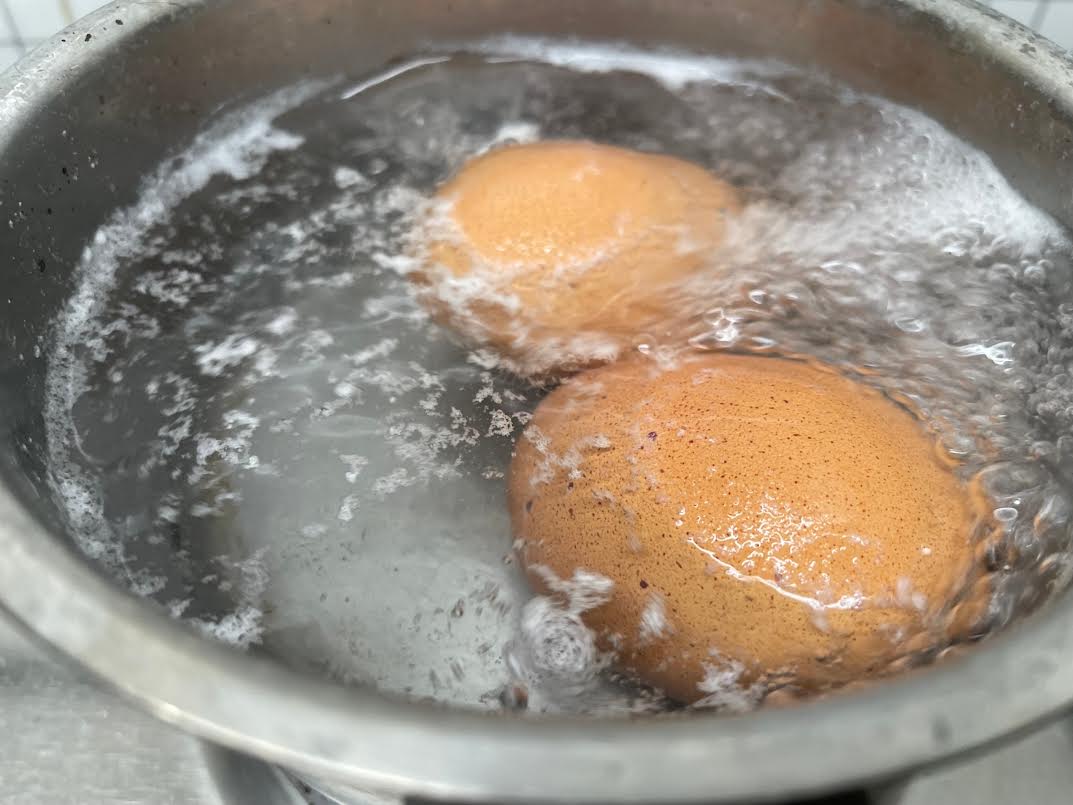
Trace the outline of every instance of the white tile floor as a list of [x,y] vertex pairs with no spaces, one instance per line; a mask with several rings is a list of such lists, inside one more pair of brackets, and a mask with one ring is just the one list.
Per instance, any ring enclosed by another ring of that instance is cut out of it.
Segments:
[[[0,0],[0,69],[7,66],[28,50],[75,20],[104,4],[101,0]],[[980,0],[986,4],[1037,30],[1062,46],[1073,50],[1073,0]]]
[[1073,0],[982,0],[997,10],[1036,30],[1064,47],[1073,50]]

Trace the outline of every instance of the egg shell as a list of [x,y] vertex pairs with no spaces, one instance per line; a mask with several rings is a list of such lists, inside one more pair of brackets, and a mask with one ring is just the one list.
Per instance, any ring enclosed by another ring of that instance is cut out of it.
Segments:
[[628,360],[580,374],[545,397],[517,445],[509,480],[509,504],[514,535],[533,584],[546,593],[549,580],[570,578],[578,568],[601,574],[615,582],[611,599],[582,616],[624,670],[682,702],[697,701],[733,677],[739,685],[817,691],[878,674],[900,656],[944,642],[969,605],[951,607],[974,570],[973,536],[985,504],[972,498],[917,417],[872,389],[817,365],[777,358],[710,353],[684,358],[668,369],[645,359]]
[[421,299],[437,319],[472,343],[494,347],[522,374],[552,373],[611,360],[626,347],[645,337],[674,337],[681,328],[682,282],[709,264],[724,238],[726,217],[741,210],[738,191],[697,165],[677,158],[584,141],[546,141],[497,148],[468,161],[436,194],[435,213],[425,219],[418,238],[421,268],[411,274]]

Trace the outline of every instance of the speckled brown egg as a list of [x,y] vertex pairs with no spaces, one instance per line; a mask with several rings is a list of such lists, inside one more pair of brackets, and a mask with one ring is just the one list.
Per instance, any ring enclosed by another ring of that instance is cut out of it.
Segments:
[[736,690],[766,690],[782,686],[811,692],[876,675],[907,652],[941,643],[948,635],[951,606],[972,571],[974,530],[981,510],[953,472],[953,466],[914,416],[874,390],[818,366],[779,358],[713,354],[685,357],[670,369],[639,358],[583,372],[544,399],[516,448],[508,487],[512,526],[528,573],[541,590],[558,589],[580,569],[607,576],[614,584],[610,599],[583,614],[585,621],[616,654],[618,666],[683,703]]
[[736,190],[697,165],[675,158],[582,141],[550,141],[498,148],[473,159],[438,190],[434,211],[422,226],[420,268],[411,275],[424,302],[438,319],[474,343],[494,348],[524,374],[568,370],[613,359],[628,343],[674,331],[681,304],[682,281],[710,262],[724,235],[726,216],[741,208]]

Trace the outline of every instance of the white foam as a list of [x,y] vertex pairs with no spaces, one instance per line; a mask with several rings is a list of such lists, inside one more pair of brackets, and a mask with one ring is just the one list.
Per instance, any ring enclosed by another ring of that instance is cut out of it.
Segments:
[[345,478],[347,482],[351,484],[355,483],[362,472],[368,465],[370,461],[365,457],[360,455],[344,454],[339,456],[340,460],[347,465],[348,469],[345,473]]
[[265,325],[265,329],[274,335],[281,336],[286,335],[293,331],[298,320],[297,312],[292,308],[284,308],[271,320]]
[[259,608],[243,604],[234,611],[217,620],[211,620],[203,618],[190,618],[185,620],[205,636],[241,648],[260,643],[264,632],[263,619],[264,614]]
[[520,676],[545,682],[549,676],[556,681],[582,685],[593,677],[598,657],[594,634],[582,622],[577,612],[562,608],[549,598],[538,596],[526,603],[522,610],[519,635],[523,650],[522,655],[529,663],[519,662],[512,670]]
[[597,572],[581,568],[576,568],[570,578],[561,578],[545,565],[533,563],[528,569],[540,576],[547,588],[565,598],[567,612],[580,615],[605,603],[610,599],[614,586],[613,580]]
[[134,286],[136,290],[158,300],[178,306],[183,306],[190,302],[190,293],[202,280],[200,275],[186,269],[176,269],[168,271],[142,275]]
[[[93,361],[102,362],[108,358],[107,331],[102,332],[99,319],[122,266],[159,248],[149,233],[168,223],[173,209],[219,174],[239,181],[256,175],[274,151],[298,148],[303,139],[273,126],[273,119],[312,96],[325,85],[311,82],[280,91],[249,105],[225,114],[196,137],[184,151],[168,159],[141,183],[137,202],[115,212],[95,234],[74,271],[75,290],[56,321],[46,381],[45,411],[51,487],[64,503],[70,531],[80,550],[125,576],[123,544],[104,515],[99,479],[79,468],[80,436],[73,423],[72,411],[86,388],[87,368],[75,354],[84,344],[91,347]],[[176,305],[187,304],[193,281],[190,271],[180,268],[141,280],[140,291]],[[235,621],[212,626],[215,635],[244,644],[255,638],[254,610],[248,608],[235,615]],[[150,336],[158,323],[135,318],[134,323],[113,322],[112,329],[137,327]],[[198,256],[166,252],[162,259],[165,264],[196,264]],[[165,435],[174,445],[188,433],[189,421],[178,423]],[[157,582],[142,581],[140,589],[149,591]]]
[[355,511],[360,507],[360,496],[355,494],[349,494],[341,501],[337,515],[338,520],[345,523],[349,522],[353,519]]
[[754,708],[765,692],[763,686],[758,684],[748,686],[742,684],[741,677],[744,672],[744,667],[740,662],[728,660],[715,653],[711,662],[704,663],[705,674],[698,686],[699,691],[706,695],[691,706],[695,709],[714,709],[727,712],[746,712]]
[[513,432],[514,428],[514,424],[510,416],[506,413],[497,409],[491,413],[491,420],[485,436],[510,436]]
[[358,187],[369,187],[372,183],[370,179],[360,172],[352,168],[345,166],[340,166],[333,172],[333,179],[337,186],[342,189],[348,189]]
[[220,376],[226,370],[238,365],[246,358],[256,353],[261,345],[255,338],[240,334],[232,333],[227,335],[222,342],[197,345],[193,349],[197,357],[197,364],[203,373],[209,376]]
[[642,73],[658,80],[670,90],[679,90],[692,83],[741,84],[747,72],[761,70],[769,73],[773,68],[772,62],[747,62],[668,49],[660,50],[642,50],[623,43],[600,43],[546,39],[508,35],[487,39],[466,48],[500,61],[532,60],[584,72],[603,73],[614,71],[626,71]]
[[[536,93],[475,135],[450,105],[450,83],[398,113],[363,106],[363,125],[421,119],[425,124],[396,132],[405,143],[383,145],[389,159],[361,156],[361,171],[326,158],[315,178],[332,201],[267,225],[254,241],[257,258],[227,266],[224,234],[205,251],[165,249],[167,238],[154,236],[184,194],[213,176],[251,179],[273,149],[297,147],[295,135],[272,128],[270,113],[244,134],[220,132],[198,166],[188,165],[196,150],[149,180],[141,207],[117,214],[80,265],[84,289],[63,321],[50,386],[50,451],[62,459],[78,458],[79,434],[68,423],[86,370],[161,330],[159,323],[125,307],[116,318],[101,315],[118,267],[130,259],[158,254],[160,263],[137,280],[138,295],[185,311],[179,321],[191,337],[172,353],[196,369],[156,370],[146,395],[166,418],[153,461],[193,462],[206,474],[195,502],[176,497],[151,510],[156,524],[227,514],[246,481],[256,492],[279,489],[288,505],[297,484],[319,479],[302,490],[280,531],[326,554],[337,534],[402,511],[412,496],[443,493],[442,480],[495,489],[506,464],[481,453],[529,423],[531,401],[511,391],[500,370],[556,365],[564,354],[610,361],[624,345],[598,332],[535,344],[527,364],[506,361],[489,349],[457,352],[407,291],[408,278],[422,262],[396,234],[420,205],[421,175],[443,175],[467,156],[506,141],[530,141],[556,125],[577,126],[567,113],[543,116],[539,106],[575,80],[548,69],[494,66],[495,80],[510,80],[509,70],[538,76]],[[781,348],[822,320],[826,329],[844,326],[862,303],[896,329],[877,359],[906,358],[941,323],[957,319],[962,309],[946,305],[931,319],[912,289],[943,276],[930,262],[922,268],[892,258],[876,266],[868,261],[906,239],[926,241],[921,249],[991,267],[1000,233],[1027,255],[1002,270],[1040,282],[1056,270],[1032,251],[1055,242],[1057,227],[1018,198],[989,162],[919,115],[883,102],[845,93],[846,104],[821,98],[813,115],[799,115],[796,96],[752,82],[780,76],[780,68],[706,59],[679,53],[640,53],[619,47],[502,39],[485,46],[504,60],[535,59],[597,74],[625,70],[650,75],[696,112],[698,131],[649,134],[638,105],[639,131],[620,134],[646,150],[680,148],[729,173],[756,195],[730,231],[728,272],[713,272],[684,302],[701,326],[697,348]],[[507,666],[539,690],[551,678],[557,691],[583,689],[585,702],[597,701],[588,685],[606,665],[580,615],[609,598],[613,585],[603,576],[582,574],[566,579],[546,578],[551,594],[528,607]],[[61,462],[54,476],[83,549],[107,563],[122,564],[121,539],[109,533],[97,484]],[[958,359],[987,371],[1018,372],[1022,339],[972,331],[956,342]],[[229,614],[200,621],[200,629],[242,643],[260,638],[262,604],[256,578]],[[556,453],[538,430],[530,430],[548,476],[578,477],[589,454],[614,447],[607,435],[595,433]],[[279,282],[287,305],[216,322],[211,316],[235,309],[216,302],[260,277]],[[741,668],[713,656],[702,690],[705,706],[735,709],[753,693],[740,689]],[[636,627],[642,640],[657,640],[672,628],[663,599],[651,596]],[[456,309],[492,299],[487,283],[445,281],[445,297]],[[859,127],[849,115],[841,128],[814,137],[797,129],[850,105],[863,111]],[[249,200],[277,198],[275,185],[228,189],[211,201],[246,208]],[[472,676],[476,660],[437,663],[444,690]],[[648,337],[637,349],[660,366],[674,365],[676,351]],[[597,489],[592,494],[629,514],[627,497]],[[251,493],[242,514],[255,517],[268,495]],[[705,85],[746,86],[746,92],[719,90],[705,108]],[[274,467],[280,483],[266,488],[254,473]],[[458,542],[461,555],[481,536],[478,524]],[[517,312],[518,299],[493,291],[505,313]],[[90,351],[89,363],[76,365],[70,348],[79,343]],[[151,594],[159,580],[138,575],[130,583]],[[450,624],[456,630],[481,607],[469,605]],[[921,604],[918,591],[893,590],[914,608]],[[873,367],[878,356],[864,353],[847,362]],[[263,381],[280,374],[288,379],[285,392]],[[420,170],[406,180],[394,175],[416,161]],[[868,343],[837,332],[837,345]],[[859,599],[813,602],[852,608]],[[929,182],[905,181],[907,172],[920,172]],[[296,181],[281,197],[298,202]],[[263,417],[265,440],[252,447]],[[965,293],[980,293],[984,284],[969,282]],[[1032,522],[1020,508],[1011,523]],[[304,462],[322,451],[320,469]],[[168,171],[186,173],[172,188]],[[935,349],[937,367],[951,355]],[[438,602],[449,608],[459,590]],[[741,137],[725,148],[721,136]],[[178,616],[187,603],[173,601]]]
[[638,630],[638,637],[641,644],[653,642],[664,637],[674,631],[667,616],[665,601],[661,595],[654,593],[649,595],[641,615]]

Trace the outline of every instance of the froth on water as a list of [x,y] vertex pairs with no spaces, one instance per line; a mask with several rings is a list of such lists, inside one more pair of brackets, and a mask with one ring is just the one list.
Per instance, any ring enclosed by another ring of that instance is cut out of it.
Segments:
[[[458,344],[414,302],[406,276],[415,263],[408,234],[434,188],[469,157],[501,142],[547,138],[589,139],[675,155],[704,165],[742,190],[746,207],[686,296],[693,348],[815,356],[912,405],[961,461],[963,474],[993,497],[1003,539],[985,549],[995,588],[991,622],[1000,626],[1068,581],[1073,469],[1073,299],[1067,234],[1014,193],[987,158],[918,113],[779,66],[511,40],[489,43],[468,55],[426,59],[381,81],[300,86],[226,114],[143,182],[139,203],[115,213],[100,229],[77,268],[78,283],[50,349],[48,423],[52,481],[80,547],[136,591],[211,634],[342,681],[467,706],[618,712],[661,707],[658,699],[612,677],[581,621],[585,601],[533,599],[512,559],[502,481],[513,443],[544,391],[501,370],[495,354]],[[755,702],[725,668],[712,671],[706,704],[738,710]],[[671,345],[651,341],[639,346],[653,356]]]

